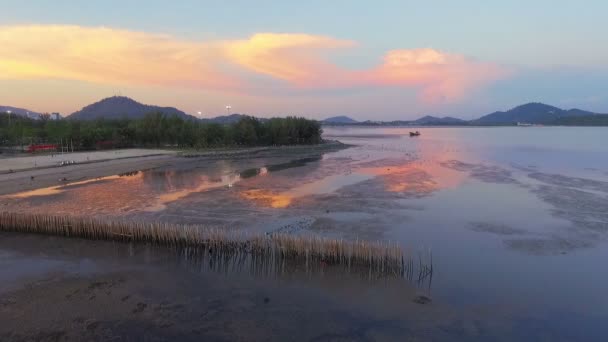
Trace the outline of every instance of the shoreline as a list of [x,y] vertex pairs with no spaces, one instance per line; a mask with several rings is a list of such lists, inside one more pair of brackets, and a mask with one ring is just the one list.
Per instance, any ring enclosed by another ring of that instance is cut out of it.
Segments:
[[131,158],[156,156],[177,154],[177,151],[157,149],[118,149],[114,150],[77,152],[69,153],[60,153],[36,155],[31,155],[1,158],[2,164],[0,167],[0,175],[40,169],[62,167],[61,162],[72,161],[76,163],[69,165],[84,164]]
[[[65,185],[75,182],[136,171],[142,171],[177,164],[203,160],[236,159],[289,156],[290,153],[296,152],[301,154],[329,152],[351,147],[337,141],[331,141],[322,144],[312,145],[277,146],[262,147],[229,148],[202,150],[191,155],[189,151],[177,151],[165,150],[166,153],[157,153],[161,150],[149,150],[156,153],[130,156],[122,156],[110,159],[97,159],[64,166],[52,165],[45,167],[40,167],[16,170],[12,172],[0,172],[0,196],[59,185]],[[4,162],[12,158],[0,159]],[[52,158],[47,155],[39,157]],[[108,152],[101,152],[107,156]],[[31,157],[17,157],[21,158],[33,158]]]

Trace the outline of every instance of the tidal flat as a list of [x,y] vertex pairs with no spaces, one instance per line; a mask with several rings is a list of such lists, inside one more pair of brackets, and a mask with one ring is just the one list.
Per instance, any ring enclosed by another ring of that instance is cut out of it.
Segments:
[[608,150],[602,128],[420,128],[422,136],[410,139],[407,128],[325,128],[325,137],[348,144],[341,147],[273,150],[227,156],[160,156],[29,171],[0,175],[1,211],[203,225],[264,234],[308,234],[348,240],[393,241],[417,258],[433,254],[433,277],[384,279],[323,269],[310,273],[294,267],[270,274],[197,263],[176,252],[143,245],[7,233],[0,234],[0,340],[136,340],[143,335],[149,340],[279,340],[336,341],[344,340],[505,341],[603,341],[608,334],[604,322],[608,317],[608,276],[602,261],[608,257]]

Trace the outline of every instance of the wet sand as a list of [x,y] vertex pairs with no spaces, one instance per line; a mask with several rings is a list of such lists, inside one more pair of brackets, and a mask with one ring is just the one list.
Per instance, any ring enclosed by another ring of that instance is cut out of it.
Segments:
[[[277,277],[260,277],[223,270],[210,270],[208,266],[190,264],[173,252],[144,246],[4,233],[0,235],[0,251],[4,266],[0,270],[0,279],[4,280],[0,290],[0,341],[35,341],[94,340],[138,341],[143,340],[166,341],[184,340],[253,341],[327,341],[341,340],[364,341],[369,339],[390,341],[403,336],[448,336],[438,328],[452,324],[455,317],[446,308],[421,304],[417,290],[404,280],[382,281],[364,280],[355,275],[329,273],[316,275],[293,272]],[[376,286],[384,291],[369,293],[370,286]]]
[[[196,263],[173,251],[149,246],[21,234],[0,233],[0,341],[319,341],[535,341],[540,340],[561,341],[580,340],[580,332],[570,334],[542,328],[548,322],[532,314],[512,320],[518,309],[517,304],[489,308],[471,306],[466,310],[456,310],[433,297],[429,292],[427,283],[417,284],[404,279],[370,279],[358,274],[326,272],[308,273],[295,269],[269,276],[262,276],[225,267]],[[595,330],[585,335],[591,341],[601,341],[601,336]]]
[[105,161],[128,158],[132,158],[163,155],[175,155],[177,151],[157,149],[119,149],[121,150],[94,151],[67,153],[56,152],[54,153],[47,153],[40,155],[35,155],[12,157],[5,157],[0,159],[0,173],[14,172],[35,169],[57,167],[61,162],[70,161],[77,163],[89,163]]
[[[45,156],[10,158],[0,159],[1,168],[8,170],[12,168],[14,172],[0,172],[0,195],[8,194],[76,182],[108,176],[163,167],[186,165],[207,160],[216,160],[226,158],[236,160],[241,158],[262,157],[278,157],[292,158],[296,155],[318,154],[327,151],[338,150],[347,146],[334,142],[312,146],[274,147],[264,147],[229,149],[214,149],[195,152],[184,152],[157,150],[124,150],[108,152],[75,153],[62,158],[68,160],[76,160],[72,156],[78,155],[78,162],[85,157],[85,162],[64,166],[57,166],[57,160],[48,161],[51,157]],[[45,160],[46,164],[42,164],[35,168],[29,167],[35,159]],[[87,161],[86,158],[90,156],[96,156]]]
[[79,164],[60,167],[27,170],[11,173],[0,174],[0,195],[8,194],[80,181],[130,172],[136,170],[152,169],[164,165],[168,165],[180,159],[179,157],[170,155],[163,155],[161,156],[137,157],[125,159],[108,160],[93,163]]

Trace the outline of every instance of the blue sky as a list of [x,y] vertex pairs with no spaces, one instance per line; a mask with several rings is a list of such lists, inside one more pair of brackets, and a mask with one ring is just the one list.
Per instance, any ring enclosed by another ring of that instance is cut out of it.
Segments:
[[[166,80],[162,77],[130,82],[128,77],[107,80],[82,74],[97,71],[54,66],[72,76],[43,73],[33,76],[31,70],[0,79],[0,104],[33,107],[32,110],[71,112],[90,102],[118,91],[143,102],[175,106],[189,112],[202,111],[210,115],[221,113],[224,103],[231,103],[236,110],[258,115],[300,114],[309,116],[350,115],[357,118],[384,119],[410,118],[429,113],[469,117],[531,101],[541,101],[565,107],[579,107],[608,113],[608,97],[602,89],[608,89],[608,46],[606,42],[608,1],[378,1],[314,1],[300,2],[276,1],[116,1],[22,1],[0,0],[0,28],[63,25],[79,30],[78,37],[86,47],[89,34],[80,32],[102,26],[117,31],[111,37],[137,32],[170,36],[172,40],[207,46],[204,51],[219,59],[205,68],[206,72],[240,69],[226,76],[239,84],[219,87],[197,79]],[[239,47],[239,57],[235,59],[211,49],[207,45],[233,45],[261,33],[290,35],[270,37],[261,44],[266,48],[270,39],[273,51],[250,45]],[[14,44],[21,53],[5,56],[6,68],[13,67],[7,61],[30,58],[24,54],[37,49],[37,40],[29,39],[29,46]],[[5,33],[5,47],[18,39],[19,30]],[[263,63],[268,56],[282,66],[282,72]],[[51,83],[54,88],[54,97],[42,93]],[[306,75],[293,76],[293,71],[309,67]],[[79,56],[94,64],[103,63],[90,56]],[[66,32],[63,37],[43,37],[39,39],[65,41]],[[28,67],[38,70],[41,61],[31,61]],[[336,79],[336,84],[327,85],[323,75]],[[448,63],[451,67],[427,64],[429,57],[434,64]],[[187,46],[188,51],[203,51],[198,47]],[[107,53],[125,54],[125,50],[113,50]],[[473,82],[463,73],[476,75]],[[410,74],[423,69],[423,76]],[[183,61],[169,58],[164,63]],[[0,72],[4,53],[0,51]],[[421,48],[436,51],[439,57]],[[293,34],[306,34],[307,38],[298,37]],[[196,63],[192,72],[200,72]],[[207,72],[199,78],[209,78]],[[330,42],[318,37],[332,38]],[[398,62],[387,65],[387,60]]]

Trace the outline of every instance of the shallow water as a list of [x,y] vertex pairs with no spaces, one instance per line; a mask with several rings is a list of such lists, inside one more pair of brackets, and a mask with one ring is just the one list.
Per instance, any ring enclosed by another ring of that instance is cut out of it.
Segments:
[[[510,127],[506,128],[421,128],[421,137],[409,138],[408,128],[325,128],[325,137],[357,146],[319,156],[288,156],[222,161],[190,161],[161,168],[6,196],[1,199],[6,210],[83,214],[217,225],[265,232],[312,233],[351,239],[391,240],[400,242],[413,253],[433,251],[434,271],[430,292],[433,306],[447,307],[458,315],[475,317],[475,322],[487,332],[493,330],[519,340],[535,340],[543,336],[565,340],[601,340],[608,332],[602,321],[608,320],[608,274],[603,263],[608,257],[608,149],[605,128]],[[323,285],[310,286],[323,292]],[[366,306],[371,312],[378,309]]]

